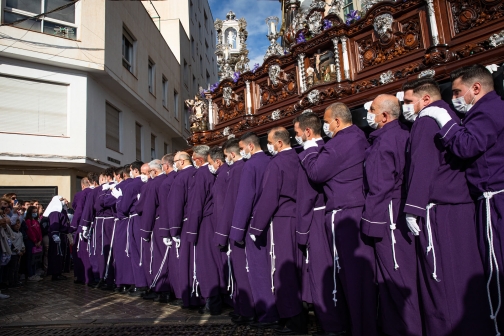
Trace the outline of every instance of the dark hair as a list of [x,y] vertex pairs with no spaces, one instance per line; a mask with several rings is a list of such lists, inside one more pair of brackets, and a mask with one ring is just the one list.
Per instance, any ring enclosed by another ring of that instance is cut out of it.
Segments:
[[99,175],[97,173],[93,172],[89,172],[87,176],[91,184],[92,183],[99,183]]
[[290,145],[290,135],[288,131],[283,127],[276,127],[272,129],[268,132],[269,135],[272,131],[273,133],[273,138],[276,140],[280,140],[285,144]]
[[315,135],[320,135],[321,133],[322,124],[320,119],[315,113],[307,112],[308,113],[303,113],[298,116],[292,121],[294,125],[297,121],[299,124],[299,128],[303,130],[307,128],[311,129]]
[[410,82],[408,82],[403,85],[403,91],[413,90],[413,94],[427,93],[432,96],[440,96],[440,89],[438,83],[434,79],[430,78],[419,78],[421,79],[416,79]]
[[161,159],[162,163],[166,163],[171,166],[173,166],[174,162],[174,154],[165,154]]
[[115,168],[109,167],[110,168],[106,168],[102,174],[103,175],[107,177],[113,178],[114,176]]
[[467,85],[471,85],[476,82],[480,82],[480,84],[488,90],[494,90],[494,83],[492,75],[488,69],[484,66],[480,64],[474,64],[474,65],[463,67],[452,72],[450,76],[452,81],[454,81],[459,78],[461,78],[462,82]]
[[256,147],[260,148],[260,142],[258,137],[255,133],[251,132],[247,132],[240,137],[240,141],[244,142],[246,144],[253,143]]
[[32,199],[34,200],[30,200],[30,204],[35,204],[33,203],[40,202],[36,199]]
[[346,104],[342,103],[333,103],[326,108],[326,110],[330,110],[332,118],[336,119],[337,118],[341,119],[344,123],[352,123],[352,115],[350,110]]
[[31,207],[30,205],[26,211],[27,214],[30,214],[29,216],[27,215],[26,218],[29,219],[33,218],[31,214],[33,213],[34,209],[38,215],[38,208],[35,206],[31,205]]
[[233,152],[237,154],[239,154],[240,150],[239,145],[239,140],[235,138],[233,138],[228,140],[223,144],[222,149],[223,150],[225,150],[229,152]]
[[135,171],[133,170],[137,169],[140,173],[141,169],[141,168],[144,163],[142,162],[143,161],[137,160],[132,163],[131,163],[130,167],[131,165],[131,170]]
[[130,172],[130,167],[128,166],[129,167],[124,167],[122,168],[123,172],[122,175],[124,180],[125,177],[129,177],[130,175],[129,176]]
[[209,154],[210,158],[214,161],[219,160],[223,162],[224,162],[225,159],[224,158],[223,148],[219,146],[215,146],[210,149]]
[[123,176],[123,167],[118,167],[114,169],[114,171],[115,175],[119,175],[122,180]]

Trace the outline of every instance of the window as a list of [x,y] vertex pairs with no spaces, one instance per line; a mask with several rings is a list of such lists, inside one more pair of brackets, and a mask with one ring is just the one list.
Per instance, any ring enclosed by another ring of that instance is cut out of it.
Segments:
[[136,123],[135,124],[135,130],[136,150],[136,160],[142,160],[142,127],[140,124]]
[[343,12],[344,16],[345,16],[351,12],[353,10],[354,10],[353,0],[344,0],[343,8]]
[[108,103],[106,103],[106,147],[117,152],[120,152],[120,111]]
[[196,79],[194,75],[193,74],[192,85],[193,90],[195,93],[198,89],[198,87],[196,85]]
[[208,70],[206,70],[206,81],[209,85],[210,81],[210,73],[209,75]]
[[184,58],[183,67],[184,83],[187,88],[188,84],[187,82],[189,78],[189,72],[188,65],[185,59]]
[[155,84],[155,65],[153,61],[149,58],[148,63],[148,84],[149,92],[153,94],[155,93],[154,82]]
[[205,29],[208,30],[208,18],[205,10],[204,13],[204,19]]
[[201,55],[200,57],[200,70],[201,74],[203,70],[203,60]]
[[190,125],[189,121],[189,117],[192,112],[191,111],[188,106],[187,108],[186,106],[184,117],[184,125],[186,130],[189,130],[189,125]]
[[157,159],[156,158],[156,136],[152,134],[151,135],[151,160]]
[[168,106],[168,81],[163,75],[162,80],[162,104],[166,109]]
[[1,128],[2,132],[59,136],[67,136],[68,85],[63,84],[32,80],[27,78],[13,77],[0,75],[0,114],[3,120]]
[[178,103],[179,95],[178,93],[175,89],[174,91],[174,110],[175,116],[178,120],[179,116],[179,101]]
[[164,146],[164,155],[168,154],[169,152],[168,153],[169,149],[169,146],[165,141]]
[[134,57],[134,45],[135,41],[131,34],[129,34],[123,27],[122,46],[122,61],[123,65],[126,69],[132,73],[133,73]]
[[192,56],[194,60],[196,56],[196,54],[195,42],[194,38],[191,37],[191,46]]
[[[11,0],[6,0],[3,14],[3,23],[12,23],[21,20],[25,20],[12,25],[21,28],[44,33],[56,36],[75,40],[77,37],[76,12],[76,5],[67,0],[33,0],[29,1]],[[60,9],[36,19],[28,19],[31,17],[44,13],[52,11],[59,8]]]

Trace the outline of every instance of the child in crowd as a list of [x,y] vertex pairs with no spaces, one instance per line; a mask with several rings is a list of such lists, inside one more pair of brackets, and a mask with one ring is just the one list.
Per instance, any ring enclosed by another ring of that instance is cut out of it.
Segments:
[[11,248],[12,256],[11,254],[11,259],[6,268],[5,273],[6,277],[8,281],[9,287],[17,287],[20,285],[19,276],[19,267],[21,259],[25,252],[25,246],[23,240],[23,234],[20,232],[21,222],[19,215],[16,214],[11,217],[11,223],[10,223],[12,231]]

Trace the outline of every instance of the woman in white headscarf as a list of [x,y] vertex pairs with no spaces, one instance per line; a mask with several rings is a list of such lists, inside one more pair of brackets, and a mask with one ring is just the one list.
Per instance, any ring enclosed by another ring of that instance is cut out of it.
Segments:
[[64,259],[67,246],[66,241],[66,234],[68,231],[70,224],[67,214],[67,202],[62,196],[54,196],[44,212],[43,216],[49,218],[49,236],[48,267],[47,274],[52,276],[53,281],[67,279],[62,274],[64,266]]

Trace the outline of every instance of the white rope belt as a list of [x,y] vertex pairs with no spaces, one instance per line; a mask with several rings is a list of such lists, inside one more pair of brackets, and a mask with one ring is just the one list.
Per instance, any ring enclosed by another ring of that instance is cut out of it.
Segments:
[[246,272],[249,273],[249,266],[248,262],[247,251],[246,253],[247,249],[245,245],[244,249],[245,257],[246,265],[245,263]]
[[326,206],[323,206],[315,208],[314,207],[313,211],[317,211],[326,209]]
[[78,241],[77,248],[77,252],[79,252],[80,247],[80,243],[82,239],[82,235],[81,231],[78,235]]
[[197,298],[198,297],[199,297],[198,289],[199,283],[197,279],[196,264],[196,245],[194,245],[193,249],[194,253],[193,270],[193,279],[192,290],[191,295],[195,294]]
[[[501,335],[498,329],[497,318],[498,312],[500,311],[501,305],[501,292],[499,274],[499,269],[494,248],[493,239],[493,232],[491,214],[491,205],[490,200],[496,195],[504,192],[504,190],[493,192],[484,192],[482,196],[479,199],[485,198],[486,212],[486,232],[489,250],[490,272],[489,277],[487,283],[487,295],[491,313],[490,317],[493,321],[495,326],[496,334],[497,336]],[[490,287],[493,275],[493,270],[495,266],[496,274],[496,279],[498,294],[498,304],[494,311],[494,308],[491,299]]]
[[435,250],[433,242],[431,225],[430,220],[430,209],[437,205],[433,203],[429,203],[426,208],[426,224],[428,236],[428,245],[426,249],[426,253],[428,256],[428,254],[432,249],[433,263],[433,271],[432,276],[435,281],[440,282],[440,281],[437,276],[437,266]]
[[108,258],[107,261],[106,271],[105,274],[104,279],[107,279],[108,275],[109,268],[112,251],[114,240],[116,224],[119,219],[117,218],[115,218],[113,228],[111,241]]
[[331,224],[333,243],[333,257],[334,255],[333,264],[333,278],[334,288],[332,293],[333,295],[333,300],[335,307],[337,304],[337,289],[336,272],[340,273],[339,272],[341,268],[339,264],[339,257],[336,246],[335,237],[335,230],[334,219],[337,212],[341,211],[341,209],[337,210],[333,210],[332,213]]
[[276,270],[275,265],[275,261],[276,257],[275,252],[274,235],[273,226],[273,220],[271,220],[270,225],[271,238],[270,247],[270,252],[271,272],[271,281],[272,286],[271,288],[273,294],[275,289],[274,284],[274,274]]
[[228,250],[226,253],[227,257],[228,269],[228,284],[227,289],[229,292],[231,288],[230,298],[234,297],[233,296],[234,290],[234,285],[232,277],[232,269],[230,257],[232,251],[231,249],[231,245],[229,241],[228,239]]
[[[61,237],[59,231],[57,234],[60,239],[60,241],[58,242],[54,242],[56,243],[57,253],[58,256],[63,256],[62,250],[61,247]],[[53,234],[54,236],[54,233]]]
[[397,262],[396,257],[395,247],[396,241],[394,233],[394,230],[396,230],[396,223],[394,223],[394,218],[393,220],[394,215],[393,210],[393,201],[391,200],[388,207],[390,223],[390,230],[392,246],[392,251],[394,263],[394,268],[396,271],[399,267],[399,266]]
[[[159,269],[150,287],[150,288],[154,288],[156,286],[157,282],[159,279],[162,272],[162,270],[166,261],[171,244],[167,246],[166,245],[166,250],[162,261]],[[171,243],[171,241],[169,242]]]
[[150,267],[149,274],[152,274],[152,270],[153,256],[153,233],[152,231],[150,238],[150,251],[151,255],[150,260]]

